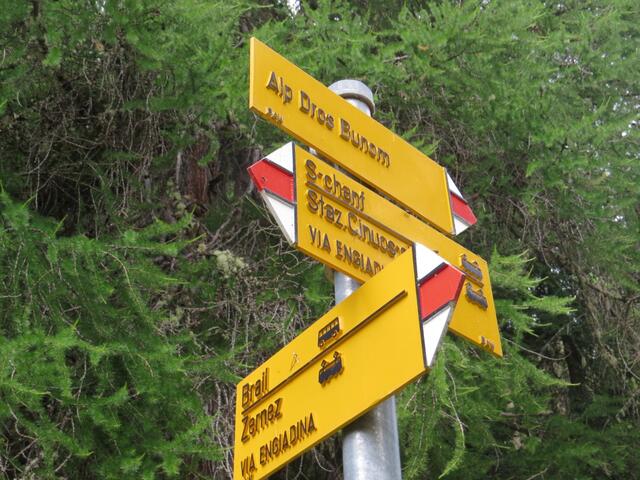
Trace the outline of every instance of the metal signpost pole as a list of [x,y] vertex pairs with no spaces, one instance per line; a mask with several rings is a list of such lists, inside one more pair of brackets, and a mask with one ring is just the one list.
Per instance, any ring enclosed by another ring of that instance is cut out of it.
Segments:
[[[343,467],[345,480],[401,480],[401,470],[395,400],[392,396],[343,429]],[[347,79],[335,82],[328,88],[371,117],[374,110],[373,94],[365,84],[359,81]],[[334,283],[335,303],[339,303],[354,292],[360,286],[356,280],[339,272],[334,272]]]

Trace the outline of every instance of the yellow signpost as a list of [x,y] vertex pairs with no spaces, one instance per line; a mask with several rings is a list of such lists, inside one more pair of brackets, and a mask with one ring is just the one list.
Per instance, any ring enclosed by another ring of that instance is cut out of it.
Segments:
[[[332,166],[294,144],[289,143],[250,168],[250,172],[268,205],[280,201],[280,206],[270,208],[284,230],[290,229],[289,239],[296,248],[321,262],[362,282],[367,281],[415,242],[421,243],[464,272],[466,278],[463,293],[457,305],[449,328],[454,333],[498,356],[503,356],[487,263],[483,259]],[[278,187],[283,184],[287,185],[286,190]]]
[[250,109],[284,131],[312,147],[354,175],[383,192],[424,220],[447,234],[456,234],[460,229],[454,221],[454,217],[471,225],[475,220],[463,199],[450,190],[451,184],[445,169],[401,138],[330,90],[312,77],[258,40],[252,37],[250,60]]
[[[250,109],[311,147],[359,180],[290,142],[248,168],[257,188],[289,242],[304,253],[365,284],[337,305],[238,384],[236,403],[234,463],[234,480],[261,480],[370,409],[431,368],[446,328],[497,356],[503,356],[487,262],[441,233],[458,234],[477,220],[445,169],[253,37],[250,58]],[[362,95],[359,90],[346,93]]]
[[436,351],[446,330],[447,315],[421,323],[425,313],[420,306],[416,274],[420,260],[413,249],[409,249],[344,301],[333,308],[239,383],[237,387],[235,438],[234,480],[261,480],[427,371],[434,361]]

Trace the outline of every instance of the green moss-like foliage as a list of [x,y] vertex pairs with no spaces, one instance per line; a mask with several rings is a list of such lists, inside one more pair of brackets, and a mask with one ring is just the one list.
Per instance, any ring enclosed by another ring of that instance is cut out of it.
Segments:
[[169,334],[163,331],[164,310],[153,307],[154,301],[179,282],[156,266],[155,257],[176,256],[181,244],[175,240],[161,241],[160,237],[175,236],[185,225],[171,226],[156,224],[137,232],[128,232],[120,238],[90,239],[81,235],[60,237],[59,224],[31,215],[27,205],[16,203],[4,191],[0,195],[0,281],[2,292],[0,299],[0,416],[3,471],[10,477],[45,478],[153,478],[173,476],[181,471],[184,458],[214,459],[220,457],[220,449],[207,440],[209,424],[202,407],[202,400],[193,389],[189,374],[192,362],[189,336]]

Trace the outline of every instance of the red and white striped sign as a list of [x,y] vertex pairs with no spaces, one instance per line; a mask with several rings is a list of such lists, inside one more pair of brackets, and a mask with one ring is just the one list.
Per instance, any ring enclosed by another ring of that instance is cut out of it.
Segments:
[[421,244],[415,242],[414,246],[415,256],[415,267],[420,317],[423,322],[422,328],[425,357],[425,363],[430,369],[435,361],[436,353],[442,340],[442,336],[447,329],[464,282],[464,274],[458,269],[451,265],[433,251]]
[[294,169],[294,145],[291,141],[249,167],[248,171],[256,187],[260,193],[268,208],[276,220],[290,244],[296,244]]
[[459,234],[477,222],[477,219],[467,202],[449,174],[447,172],[447,179],[450,197],[450,203],[454,221],[454,227],[455,235]]

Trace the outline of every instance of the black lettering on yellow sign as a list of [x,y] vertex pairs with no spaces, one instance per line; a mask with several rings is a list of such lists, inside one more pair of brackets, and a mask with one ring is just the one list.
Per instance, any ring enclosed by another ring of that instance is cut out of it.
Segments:
[[260,378],[254,383],[248,383],[242,386],[242,406],[245,410],[265,395],[269,390],[268,382],[269,374],[269,368],[265,368]]
[[495,348],[495,343],[483,336],[480,337],[482,347],[483,347],[491,352],[494,352]]
[[[384,149],[377,145],[370,139],[359,133],[355,129],[347,119],[340,118],[340,129],[339,134],[340,138],[348,142],[355,148],[359,150],[365,155],[375,160],[383,166],[389,168],[391,163],[390,155]],[[319,105],[315,103],[308,93],[300,88],[298,96],[298,110],[315,121],[320,125],[332,131],[336,125],[336,121],[334,116]],[[272,91],[281,98],[283,104],[287,104],[291,103],[294,95],[294,91],[290,85],[286,84],[285,80],[283,76],[278,76],[275,71],[271,71],[267,78],[266,88]],[[282,115],[277,113],[270,108],[267,114],[271,119],[277,123],[282,123],[284,119]]]
[[312,190],[307,190],[306,194],[307,200],[307,206],[310,211],[317,214],[321,218],[323,218],[330,223],[335,225],[339,228],[343,229],[346,227],[343,223],[343,212],[340,208],[336,207],[325,201],[324,196]]
[[479,266],[477,261],[472,261],[467,258],[466,254],[462,254],[460,258],[461,262],[461,267],[464,272],[469,279],[477,283],[482,286],[483,275],[482,271]]
[[274,71],[272,71],[267,82],[267,89],[274,91],[277,95],[281,97],[283,104],[291,103],[293,96],[293,92],[290,86],[285,84],[284,79],[281,75],[278,79]]
[[328,362],[325,360],[322,361],[321,366],[319,373],[318,380],[320,384],[324,386],[324,384],[328,382],[334,377],[342,373],[344,367],[341,354],[335,350],[332,360]]
[[391,162],[389,154],[362,135],[356,132],[347,120],[340,118],[340,138],[351,143],[352,146],[367,154],[373,159],[377,160],[380,164],[388,168]]
[[[376,249],[392,258],[405,251],[405,247],[398,245],[395,241],[390,239],[376,227],[363,220],[359,215],[351,211],[346,211],[346,220],[344,210],[330,203],[331,199],[314,190],[309,189],[306,191],[307,207],[310,211],[338,228],[348,232],[352,236]],[[316,234],[317,230],[309,226],[313,244],[330,252],[329,243],[325,235],[322,239]]]
[[246,416],[242,418],[243,426],[243,430],[241,438],[242,442],[245,443],[272,424],[277,420],[282,417],[282,412],[281,410],[283,399],[279,398],[273,402],[256,414],[249,417]]
[[328,175],[318,170],[316,164],[311,159],[307,159],[305,163],[306,175],[307,180],[333,196],[340,199],[353,208],[363,212],[365,207],[365,193],[362,189],[359,193],[344,185],[337,179],[335,174]]
[[356,214],[352,212],[348,212],[347,217],[347,222],[349,233],[362,241],[387,254],[390,258],[395,258],[398,254],[403,253],[406,249],[401,246],[396,244],[393,240],[389,239],[375,227],[365,222]]
[[318,106],[314,103],[306,92],[300,90],[299,101],[299,110],[307,115],[311,118],[316,120],[320,125],[324,125],[327,129],[332,130],[334,127],[334,117]]
[[275,436],[271,440],[260,447],[260,463],[263,467],[276,458],[303,440],[317,430],[312,412],[310,414],[292,425],[287,429]]
[[482,289],[474,290],[471,283],[466,283],[466,297],[473,303],[479,306],[485,310],[488,308],[488,303],[486,298],[483,293]]
[[317,247],[331,253],[331,247],[328,235],[322,232],[318,229],[310,225],[308,225],[311,238],[311,243]]
[[339,260],[360,270],[368,275],[372,276],[382,270],[382,265],[376,261],[372,261],[371,258],[356,249],[349,246],[338,240],[336,240],[336,248],[335,257]]
[[275,111],[270,107],[268,107],[266,113],[275,123],[279,124],[283,123],[284,119],[282,115]]
[[318,339],[317,341],[318,347],[323,348],[326,343],[334,341],[337,338],[341,331],[339,318],[336,317],[318,332]]
[[255,462],[254,455],[252,454],[241,461],[241,473],[244,480],[252,480],[257,469]]

